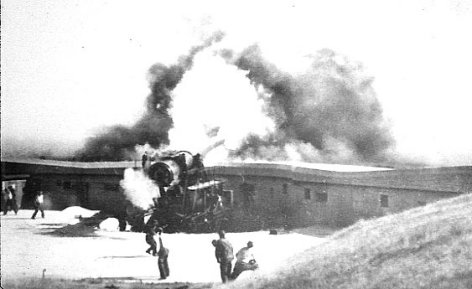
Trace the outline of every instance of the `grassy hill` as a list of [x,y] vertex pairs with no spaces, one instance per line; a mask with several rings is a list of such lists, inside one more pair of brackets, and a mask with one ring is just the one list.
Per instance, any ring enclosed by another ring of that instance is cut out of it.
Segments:
[[238,280],[227,287],[234,288],[345,288],[353,289],[380,288],[472,288],[472,194],[469,194],[431,204],[426,206],[372,220],[361,221],[329,237],[326,242],[310,249],[301,254],[294,256],[284,269],[271,276],[257,276],[244,280]]

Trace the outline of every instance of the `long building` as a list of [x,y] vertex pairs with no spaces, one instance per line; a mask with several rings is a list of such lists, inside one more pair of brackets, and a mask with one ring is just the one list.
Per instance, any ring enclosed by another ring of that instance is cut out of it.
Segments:
[[[226,163],[205,168],[208,174],[215,178],[225,180],[225,189],[233,191],[233,205],[241,222],[256,221],[255,227],[269,227],[288,223],[293,226],[317,224],[336,226],[346,226],[358,220],[389,214],[472,191],[472,166],[412,169],[395,169],[316,164],[292,163]],[[47,208],[60,210],[70,206],[80,206],[91,209],[116,212],[125,210],[126,200],[120,184],[124,174],[124,170],[130,168],[140,169],[141,164],[136,162],[109,162],[87,163],[30,159],[26,160],[10,159],[2,159],[2,188],[15,183],[17,192],[17,200],[23,209],[31,207],[33,196],[40,189],[46,192]]]
[[226,187],[240,192],[240,200],[245,200],[243,190],[239,189],[243,181],[254,187],[253,202],[244,202],[254,207],[254,211],[266,216],[288,215],[293,225],[325,224],[339,226],[349,225],[360,219],[365,219],[402,211],[411,208],[419,206],[445,198],[452,197],[472,191],[472,167],[452,167],[398,170],[344,166],[260,163],[261,164],[228,164],[214,168],[215,174],[227,179]]

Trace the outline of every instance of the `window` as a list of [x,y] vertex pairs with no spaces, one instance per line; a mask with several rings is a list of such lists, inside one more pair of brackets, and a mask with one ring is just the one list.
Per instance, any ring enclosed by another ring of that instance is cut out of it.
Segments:
[[248,208],[254,204],[255,200],[256,192],[255,188],[255,184],[244,182],[242,183],[241,183],[239,187],[241,191],[242,201],[243,199],[243,205],[247,208]]
[[316,202],[322,203],[326,203],[328,200],[328,194],[326,193],[321,193],[317,192],[316,195]]
[[118,185],[120,184],[108,183],[104,183],[104,190],[109,191],[118,191],[120,186]]
[[274,195],[274,189],[272,186],[269,191],[271,197],[272,196]]
[[284,194],[288,194],[288,184],[283,184],[283,189],[282,193]]
[[226,207],[232,207],[233,205],[233,190],[222,190],[223,194],[223,205]]
[[63,185],[63,189],[71,189],[72,187],[72,185],[70,181],[64,181],[62,185]]
[[380,195],[380,206],[384,208],[390,207],[389,206],[389,200],[388,195]]
[[310,189],[306,188],[305,189],[305,198],[306,200],[310,200],[311,198],[311,193]]
[[425,206],[426,204],[426,202],[422,201],[418,201],[418,206]]

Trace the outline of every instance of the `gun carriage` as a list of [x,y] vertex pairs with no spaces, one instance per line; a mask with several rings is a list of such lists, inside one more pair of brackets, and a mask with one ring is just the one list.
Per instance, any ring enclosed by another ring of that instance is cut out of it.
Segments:
[[181,151],[160,157],[156,160],[143,159],[143,172],[159,186],[160,197],[153,200],[154,205],[147,211],[132,209],[128,211],[128,216],[135,221],[135,230],[145,230],[146,225],[157,224],[167,232],[188,232],[193,233],[214,232],[227,226],[233,203],[233,192],[223,188],[224,181],[212,178],[205,168],[199,154],[193,155],[186,151]]

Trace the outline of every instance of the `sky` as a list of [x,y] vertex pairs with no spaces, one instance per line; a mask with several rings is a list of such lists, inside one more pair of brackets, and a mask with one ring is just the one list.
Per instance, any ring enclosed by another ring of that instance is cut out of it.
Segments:
[[[242,48],[253,43],[258,43],[265,57],[286,71],[296,73],[306,67],[306,57],[325,47],[363,65],[365,72],[375,78],[373,85],[396,143],[394,154],[400,159],[417,160],[433,165],[472,165],[472,134],[468,132],[472,119],[472,88],[470,84],[472,8],[471,1],[447,0],[401,1],[107,1],[102,0],[30,1],[4,0],[2,4],[1,87],[1,118],[2,150],[39,146],[53,150],[72,151],[82,146],[86,138],[95,135],[102,127],[117,124],[131,125],[142,115],[149,88],[146,72],[154,63],[172,64],[181,55],[216,31],[224,31],[226,43]],[[239,72],[227,72],[233,76]]]

